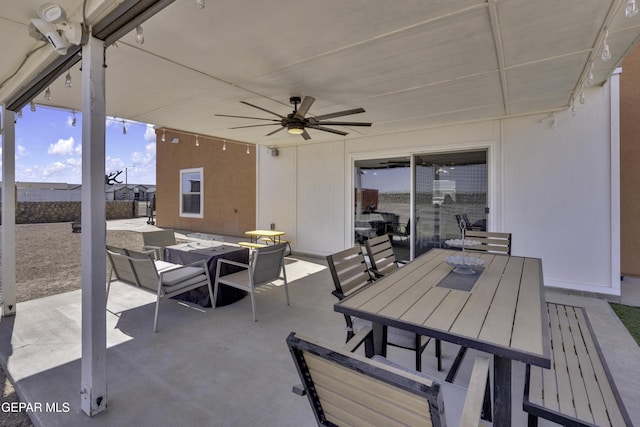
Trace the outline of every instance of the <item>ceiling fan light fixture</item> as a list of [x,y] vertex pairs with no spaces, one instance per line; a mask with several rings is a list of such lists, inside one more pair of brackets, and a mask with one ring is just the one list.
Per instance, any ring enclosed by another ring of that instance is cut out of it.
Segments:
[[298,123],[289,123],[287,127],[287,131],[289,134],[296,135],[300,135],[304,133],[304,128],[302,124]]

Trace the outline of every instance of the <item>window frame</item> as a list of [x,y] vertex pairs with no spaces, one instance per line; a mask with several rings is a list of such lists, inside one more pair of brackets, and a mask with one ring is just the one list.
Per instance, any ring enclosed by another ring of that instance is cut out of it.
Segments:
[[[204,167],[196,168],[181,169],[179,172],[179,216],[187,218],[204,218]],[[196,192],[183,192],[183,180],[185,176],[184,175],[198,173],[200,177],[199,199],[200,203],[200,212],[198,213],[184,212],[184,208],[183,203],[184,195],[193,194],[199,194]]]

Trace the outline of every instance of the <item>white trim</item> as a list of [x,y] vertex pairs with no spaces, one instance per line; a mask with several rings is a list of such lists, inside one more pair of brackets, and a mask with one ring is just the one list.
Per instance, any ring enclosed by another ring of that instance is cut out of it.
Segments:
[[2,211],[1,215],[2,231],[2,282],[0,286],[2,293],[2,316],[11,316],[16,314],[16,295],[15,291],[16,277],[15,224],[16,202],[15,181],[15,125],[14,121],[15,113],[5,109],[5,105],[2,105],[2,131]]
[[617,296],[621,294],[621,266],[620,207],[620,96],[619,77],[622,69],[618,67],[610,77],[610,129],[611,133],[610,138],[610,171],[611,199],[610,203],[611,213],[611,287]]
[[[182,169],[179,170],[179,216],[186,218],[204,218],[204,170],[203,166],[198,168],[194,168]],[[183,175],[187,174],[190,173],[200,173],[200,214],[192,213],[185,213],[183,210]]]

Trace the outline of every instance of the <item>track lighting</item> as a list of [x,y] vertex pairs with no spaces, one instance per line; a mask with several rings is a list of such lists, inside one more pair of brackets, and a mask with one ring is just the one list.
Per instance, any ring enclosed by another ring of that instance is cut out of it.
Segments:
[[608,28],[605,27],[605,34],[603,42],[603,47],[601,57],[603,61],[607,61],[611,59],[611,52],[609,46],[607,42],[608,36]]
[[70,71],[69,70],[65,78],[65,87],[70,88],[72,87],[72,81],[70,73]]
[[44,95],[45,100],[49,101],[51,98],[51,93],[50,88],[47,88]]
[[638,8],[635,0],[627,0],[625,10],[625,16],[628,17],[632,17],[638,14]]
[[226,144],[226,140],[223,140],[223,145],[222,150],[225,151],[226,151],[227,147]]
[[250,149],[248,143],[247,146],[246,153],[249,154],[250,154]]
[[32,102],[31,100],[30,105],[30,110],[31,112],[35,112],[36,110],[36,106],[33,100]]
[[585,96],[583,90],[584,89],[581,89],[579,97],[579,100],[580,104],[585,104]]
[[197,8],[202,9],[205,7],[205,0],[195,0],[195,2],[194,3]]
[[136,28],[136,43],[141,45],[144,44],[144,38],[143,29],[141,25],[138,25]]
[[164,142],[166,141],[166,136],[164,128],[162,131],[161,141]]
[[197,136],[196,134],[195,139],[195,143],[196,147],[199,147],[200,146],[198,134]]
[[575,106],[575,102],[573,99],[571,102],[571,108],[570,106],[572,116],[576,116],[577,111]]

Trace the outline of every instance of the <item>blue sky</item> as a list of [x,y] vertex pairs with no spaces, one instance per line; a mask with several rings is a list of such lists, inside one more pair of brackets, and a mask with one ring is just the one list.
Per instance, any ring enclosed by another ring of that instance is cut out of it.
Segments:
[[[76,126],[72,126],[73,116],[72,111],[49,108],[37,105],[34,113],[27,105],[22,111],[22,117],[17,119],[15,131],[16,135],[16,182],[54,182],[81,183],[82,114],[75,112]],[[125,121],[126,136],[123,132],[123,122],[121,118],[106,117],[106,155],[105,174],[122,170],[120,178],[124,183],[126,167],[129,183],[155,185],[156,141],[153,126],[137,122]]]

